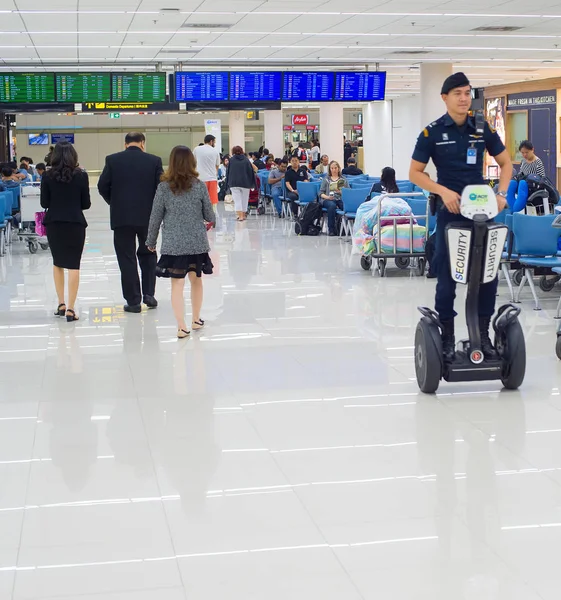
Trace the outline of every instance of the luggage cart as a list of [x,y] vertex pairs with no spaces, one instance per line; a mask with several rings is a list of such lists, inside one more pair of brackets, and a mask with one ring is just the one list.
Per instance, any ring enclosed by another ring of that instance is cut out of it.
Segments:
[[35,229],[35,213],[44,211],[40,204],[40,182],[26,184],[21,186],[20,191],[20,208],[21,216],[18,233],[19,240],[24,242],[28,245],[28,249],[31,254],[36,254],[39,248],[46,251],[49,247],[47,239],[36,234]]
[[[393,258],[398,268],[406,269],[413,265],[418,275],[424,275],[426,266],[426,243],[430,235],[429,226],[429,204],[427,200],[425,214],[418,214],[391,216],[381,216],[382,203],[385,198],[400,198],[406,201],[411,198],[426,200],[426,196],[421,192],[405,193],[382,194],[378,198],[378,222],[374,236],[374,242],[376,251],[369,255],[361,255],[361,267],[365,270],[370,270],[374,259],[377,261],[377,271],[382,278],[385,274],[388,259]],[[387,252],[382,251],[382,237],[383,233],[381,223],[381,219],[393,222],[393,251]],[[425,246],[422,252],[414,251],[414,225],[419,225],[415,221],[424,221]],[[404,251],[398,251],[398,227],[409,227],[409,249]],[[403,223],[406,219],[409,223]]]

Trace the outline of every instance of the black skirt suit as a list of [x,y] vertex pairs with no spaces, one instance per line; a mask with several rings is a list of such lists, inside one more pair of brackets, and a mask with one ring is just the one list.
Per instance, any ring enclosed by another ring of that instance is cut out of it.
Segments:
[[85,239],[85,231],[87,224],[83,211],[89,209],[91,205],[88,176],[86,172],[76,168],[71,181],[67,182],[57,181],[53,176],[52,171],[47,171],[43,176],[41,183],[40,198],[41,206],[47,210],[44,222],[47,229],[47,236],[53,259],[54,265],[60,268],[79,270]]

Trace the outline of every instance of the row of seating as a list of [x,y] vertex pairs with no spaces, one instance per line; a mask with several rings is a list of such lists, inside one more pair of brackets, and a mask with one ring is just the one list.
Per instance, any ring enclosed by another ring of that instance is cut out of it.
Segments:
[[10,188],[0,193],[0,256],[4,256],[6,252],[6,247],[11,243],[13,223],[14,218],[13,215],[19,212],[20,193],[19,186],[18,187]]

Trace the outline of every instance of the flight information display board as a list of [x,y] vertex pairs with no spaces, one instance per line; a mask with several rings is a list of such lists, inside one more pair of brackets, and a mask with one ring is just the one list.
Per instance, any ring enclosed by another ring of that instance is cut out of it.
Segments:
[[127,73],[117,74],[115,73],[111,75],[111,100],[114,102],[164,102],[166,98],[166,73]]
[[329,101],[333,100],[334,73],[330,72],[285,72],[284,76],[283,97],[283,101]]
[[386,77],[386,72],[337,72],[335,79],[335,100],[344,101],[380,101],[385,99]]
[[50,73],[46,74],[24,73],[19,74],[15,73],[0,74],[0,102],[26,103],[41,102],[55,102],[55,88],[54,75]]
[[175,102],[194,101],[228,101],[228,72],[177,72],[175,75]]
[[58,102],[103,102],[111,100],[111,77],[109,73],[62,73],[56,75],[56,97]]
[[230,72],[230,90],[229,97],[230,101],[281,101],[282,72]]

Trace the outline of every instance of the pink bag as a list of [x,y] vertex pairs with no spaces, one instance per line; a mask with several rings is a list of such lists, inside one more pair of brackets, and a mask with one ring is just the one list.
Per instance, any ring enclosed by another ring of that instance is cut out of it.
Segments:
[[35,212],[35,231],[38,236],[43,237],[47,236],[46,228],[44,224],[44,219],[47,212],[41,211],[43,212]]

